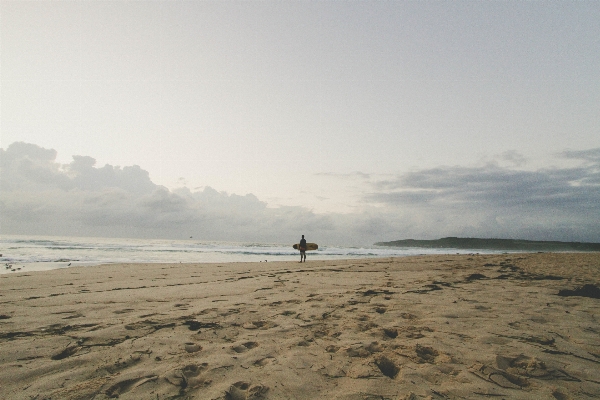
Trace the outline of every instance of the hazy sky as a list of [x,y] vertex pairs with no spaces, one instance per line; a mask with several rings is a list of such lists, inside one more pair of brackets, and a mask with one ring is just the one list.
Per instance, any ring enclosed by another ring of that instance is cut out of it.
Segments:
[[184,235],[194,230],[207,239],[276,240],[304,233],[339,243],[465,235],[543,239],[600,241],[600,1],[14,1],[0,0],[2,198],[2,233],[45,233],[138,236]]

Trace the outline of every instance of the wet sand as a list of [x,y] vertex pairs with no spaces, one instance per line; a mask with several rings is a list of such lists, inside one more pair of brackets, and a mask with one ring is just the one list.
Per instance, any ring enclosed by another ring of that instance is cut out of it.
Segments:
[[0,275],[0,398],[5,399],[298,399],[600,399],[600,299],[592,297],[600,282],[600,253],[543,253],[529,254],[427,256],[385,259],[310,261],[304,264],[289,262],[210,264],[125,264]]

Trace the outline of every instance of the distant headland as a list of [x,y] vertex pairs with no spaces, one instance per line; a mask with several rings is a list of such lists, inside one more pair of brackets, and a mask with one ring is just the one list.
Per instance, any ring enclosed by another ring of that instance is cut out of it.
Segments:
[[504,239],[463,238],[454,237],[448,237],[435,240],[421,240],[409,239],[375,243],[376,246],[402,247],[425,248],[442,248],[465,249],[500,250],[529,251],[580,251],[585,252],[596,251],[600,251],[600,243],[571,242],[549,241],[539,241]]

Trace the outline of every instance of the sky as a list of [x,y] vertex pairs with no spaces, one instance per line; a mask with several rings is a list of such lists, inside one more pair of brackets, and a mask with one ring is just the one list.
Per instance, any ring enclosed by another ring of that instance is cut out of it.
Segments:
[[288,242],[305,233],[309,240],[330,244],[368,245],[378,241],[459,236],[600,242],[600,3],[596,1],[159,1],[0,1],[0,233],[169,238]]

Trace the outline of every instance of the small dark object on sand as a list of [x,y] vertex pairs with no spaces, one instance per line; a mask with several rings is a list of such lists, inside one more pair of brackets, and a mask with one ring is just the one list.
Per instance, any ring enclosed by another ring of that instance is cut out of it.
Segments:
[[598,286],[591,284],[587,284],[583,286],[573,290],[565,289],[559,291],[558,296],[573,296],[588,297],[593,298],[600,299],[600,289]]
[[485,279],[487,278],[485,275],[477,273],[473,273],[475,274],[472,274],[467,277],[466,278],[467,281],[479,280],[480,279]]
[[204,323],[199,321],[193,320],[188,320],[183,323],[183,325],[187,325],[189,330],[197,331],[198,330],[203,328],[206,329],[217,329],[222,327],[217,323],[212,322]]

